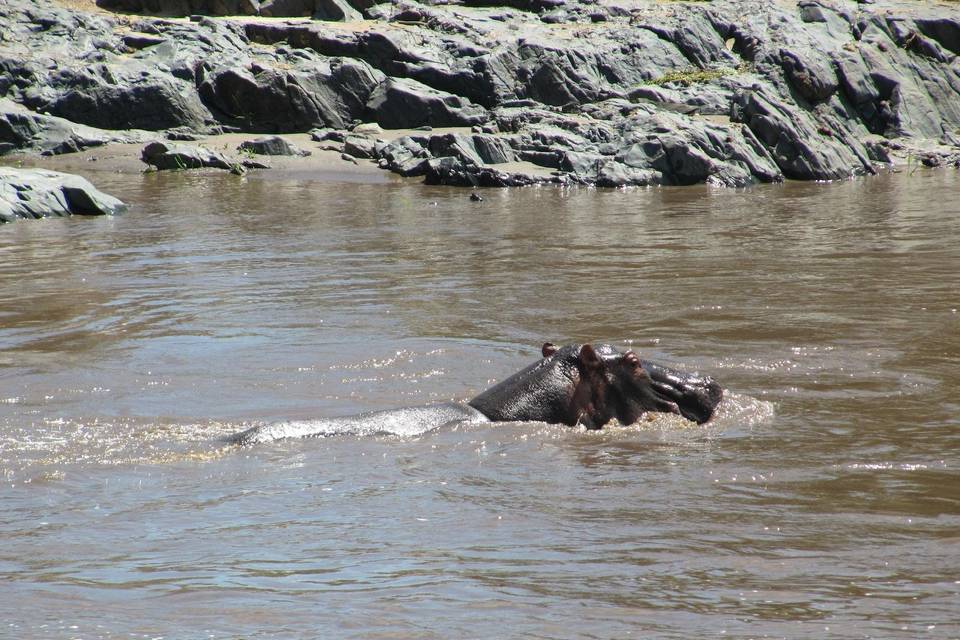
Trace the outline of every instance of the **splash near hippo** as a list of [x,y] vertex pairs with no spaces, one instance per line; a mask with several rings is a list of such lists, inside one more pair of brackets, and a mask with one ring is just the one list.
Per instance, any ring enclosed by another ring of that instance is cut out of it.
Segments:
[[[711,377],[679,371],[641,359],[631,350],[621,351],[609,344],[556,346],[545,342],[541,359],[483,392],[466,403],[447,403],[374,412],[320,422],[294,422],[259,425],[233,436],[230,441],[245,445],[285,438],[325,435],[338,432],[397,433],[397,426],[406,422],[417,423],[419,432],[459,423],[531,421],[599,429],[614,420],[622,424],[632,424],[649,412],[673,413],[700,424],[710,421],[723,396],[723,389]],[[331,423],[339,428],[328,429]]]

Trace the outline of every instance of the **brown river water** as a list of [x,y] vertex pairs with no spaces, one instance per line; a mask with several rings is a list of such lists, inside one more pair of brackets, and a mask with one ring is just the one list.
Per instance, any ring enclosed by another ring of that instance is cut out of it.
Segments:
[[[619,190],[537,188],[483,191],[484,202],[471,202],[466,191],[385,179],[380,184],[274,176],[90,174],[97,186],[132,205],[125,216],[16,222],[0,229],[0,638],[960,638],[960,177],[956,171],[916,171],[832,184],[784,184],[737,191],[702,187]],[[702,427],[664,416],[598,432],[537,424],[472,425],[424,432],[424,425],[404,424],[391,434],[356,431],[242,447],[226,445],[223,437],[259,423],[314,420],[322,431],[326,417],[469,397],[535,360],[543,341],[629,343],[645,358],[713,375],[729,391],[717,418]]]

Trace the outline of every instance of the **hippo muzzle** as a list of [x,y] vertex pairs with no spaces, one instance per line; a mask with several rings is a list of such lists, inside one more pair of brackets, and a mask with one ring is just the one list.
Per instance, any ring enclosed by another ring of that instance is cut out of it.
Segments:
[[650,378],[651,387],[660,399],[675,404],[678,413],[689,420],[702,424],[710,419],[723,397],[723,388],[710,377],[681,372],[641,359],[641,366]]

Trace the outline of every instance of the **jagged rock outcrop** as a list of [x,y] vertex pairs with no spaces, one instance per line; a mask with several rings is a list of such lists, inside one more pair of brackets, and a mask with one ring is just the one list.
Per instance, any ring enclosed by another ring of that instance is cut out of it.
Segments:
[[122,213],[127,205],[112,196],[99,192],[88,180],[76,175],[47,170],[0,167],[0,224],[18,219],[34,219],[53,216],[84,215],[112,215]]
[[[100,7],[192,17],[188,20],[145,16],[121,17],[64,9],[51,0],[7,0],[0,9],[0,152],[28,149],[60,153],[140,134],[129,130],[167,131],[175,139],[230,130],[274,134],[326,129],[345,133],[361,122],[373,122],[388,130],[383,143],[339,137],[346,158],[374,158],[383,168],[445,184],[522,184],[547,181],[605,186],[710,183],[732,186],[784,179],[838,179],[870,172],[899,148],[927,148],[932,155],[952,153],[960,141],[960,12],[943,5],[890,0],[856,3],[833,0],[800,0],[795,4],[737,0],[690,2],[559,0],[464,0],[433,4],[410,1],[332,0],[99,0]],[[473,133],[426,132],[394,140],[389,129],[472,127]],[[313,20],[280,20],[275,16],[312,16]]]

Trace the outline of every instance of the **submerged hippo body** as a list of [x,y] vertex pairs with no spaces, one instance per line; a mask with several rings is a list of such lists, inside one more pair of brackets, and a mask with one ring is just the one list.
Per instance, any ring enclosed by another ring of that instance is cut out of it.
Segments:
[[350,432],[357,433],[403,433],[402,425],[415,423],[418,433],[451,424],[484,422],[535,421],[599,429],[612,420],[625,424],[633,424],[646,412],[674,413],[701,424],[711,418],[723,395],[722,389],[712,378],[682,372],[642,360],[632,350],[621,352],[611,345],[573,345],[559,348],[547,342],[542,349],[542,359],[488,389],[465,404],[449,403],[374,412],[319,422],[279,423],[257,426],[233,437],[232,441],[243,445],[283,438]]

